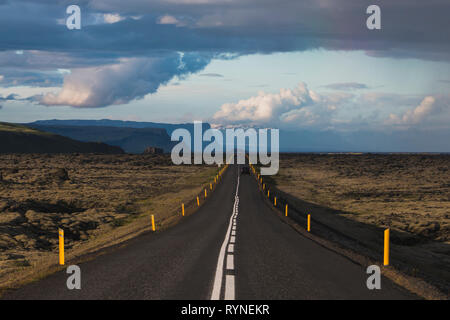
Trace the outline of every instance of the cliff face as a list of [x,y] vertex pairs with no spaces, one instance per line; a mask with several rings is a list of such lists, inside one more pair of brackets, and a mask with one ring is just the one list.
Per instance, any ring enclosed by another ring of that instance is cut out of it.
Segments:
[[[147,128],[160,129],[164,129],[167,133],[170,136],[174,130],[181,128],[186,129],[193,135],[194,129],[194,123],[189,123],[173,124],[167,123],[145,122],[114,120],[105,119],[101,120],[58,120],[41,120],[37,121],[27,124],[29,126],[71,126],[92,127],[96,126],[105,127],[133,128],[138,129]],[[203,123],[202,126],[203,132],[211,128],[210,123]]]
[[27,124],[27,126],[33,128],[67,137],[73,139],[86,142],[90,142],[94,141],[101,142],[114,146],[118,146],[128,153],[143,153],[147,147],[154,146],[162,149],[167,152],[170,151],[173,145],[165,129],[161,128],[142,128],[120,127],[96,126],[68,125],[49,125]]
[[121,154],[125,152],[120,147],[108,145],[104,143],[88,142],[90,143],[78,141],[65,137],[50,133],[37,130],[14,124],[0,123],[0,153],[92,153],[115,154]]
[[[121,147],[126,153],[143,153],[147,147],[151,146],[163,149],[166,152],[170,152],[172,148],[176,143],[171,141],[170,137],[173,131],[177,129],[187,129],[193,138],[194,136],[194,123],[171,124],[167,123],[143,122],[112,120],[103,119],[105,120],[41,120],[26,124],[26,126],[57,134],[81,141],[99,141],[112,145]],[[212,127],[207,123],[202,123],[202,131],[204,132]]]

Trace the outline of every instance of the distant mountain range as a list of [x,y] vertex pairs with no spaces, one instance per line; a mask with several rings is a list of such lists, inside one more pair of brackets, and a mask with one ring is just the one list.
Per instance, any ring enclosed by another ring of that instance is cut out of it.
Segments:
[[[376,131],[341,132],[332,130],[324,131],[298,130],[289,131],[280,129],[280,152],[419,152],[448,152],[450,148],[449,131],[437,128],[433,130],[415,129],[394,132]],[[26,126],[84,142],[101,142],[113,146],[117,146],[129,153],[142,153],[148,147],[161,148],[168,153],[177,142],[170,141],[170,136],[175,129],[182,128],[187,129],[194,138],[194,123],[176,124],[111,120],[104,120],[42,120],[26,124]],[[203,123],[203,132],[212,127],[207,123]],[[268,150],[272,149],[269,141]],[[203,147],[210,143],[204,142]],[[431,141],[428,137],[434,137]]]
[[117,154],[125,153],[120,147],[111,146],[104,143],[86,142],[77,141],[72,139],[55,134],[45,132],[17,124],[4,123],[0,122],[0,153],[94,153]]
[[[180,128],[187,129],[193,137],[194,127],[193,123],[187,124],[174,124],[147,122],[141,122],[114,120],[105,120],[42,120],[24,124],[29,127],[57,134],[85,142],[102,142],[114,146],[118,146],[128,153],[142,153],[148,147],[155,147],[162,148],[165,152],[169,152],[176,143],[171,141],[170,136],[174,130]],[[210,125],[204,122],[203,130],[209,129]]]
[[165,129],[153,128],[143,128],[141,129],[122,127],[88,126],[54,125],[43,125],[29,124],[28,126],[39,130],[49,132],[85,142],[101,142],[113,146],[118,146],[128,153],[142,153],[148,147],[158,147],[167,152],[171,149],[171,141]]
[[[156,128],[165,129],[169,137],[175,129],[182,128],[186,129],[193,134],[194,123],[171,124],[167,123],[143,122],[128,121],[116,120],[103,119],[101,120],[54,120],[40,120],[26,124],[29,125],[72,126],[82,126],[86,127],[91,126],[112,127],[143,128]],[[203,123],[203,132],[211,127],[209,123]]]

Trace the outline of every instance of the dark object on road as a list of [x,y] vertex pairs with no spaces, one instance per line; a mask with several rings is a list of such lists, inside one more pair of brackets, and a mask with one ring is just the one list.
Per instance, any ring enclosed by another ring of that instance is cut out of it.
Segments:
[[244,174],[250,174],[250,170],[248,166],[243,166],[241,169],[241,175]]

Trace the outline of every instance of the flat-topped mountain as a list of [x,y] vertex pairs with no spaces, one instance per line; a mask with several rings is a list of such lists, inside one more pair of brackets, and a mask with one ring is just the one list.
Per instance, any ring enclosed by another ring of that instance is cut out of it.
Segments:
[[115,154],[120,154],[125,152],[119,147],[97,142],[84,142],[78,141],[52,133],[47,132],[16,124],[6,123],[0,122],[0,153],[92,153]]
[[49,132],[81,141],[88,142],[102,142],[114,146],[118,146],[128,153],[143,153],[147,147],[154,146],[160,148],[167,152],[170,151],[172,145],[170,138],[165,129],[161,128],[141,128],[121,127],[99,126],[65,125],[51,125],[27,124],[27,126],[44,131]]

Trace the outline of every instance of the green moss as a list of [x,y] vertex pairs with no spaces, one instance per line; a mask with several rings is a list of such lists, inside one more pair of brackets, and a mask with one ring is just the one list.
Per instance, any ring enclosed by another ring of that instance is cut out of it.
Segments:
[[27,127],[22,125],[10,123],[0,122],[0,131],[4,131],[20,133],[24,133],[40,135],[48,135],[46,136],[52,135],[52,134]]

